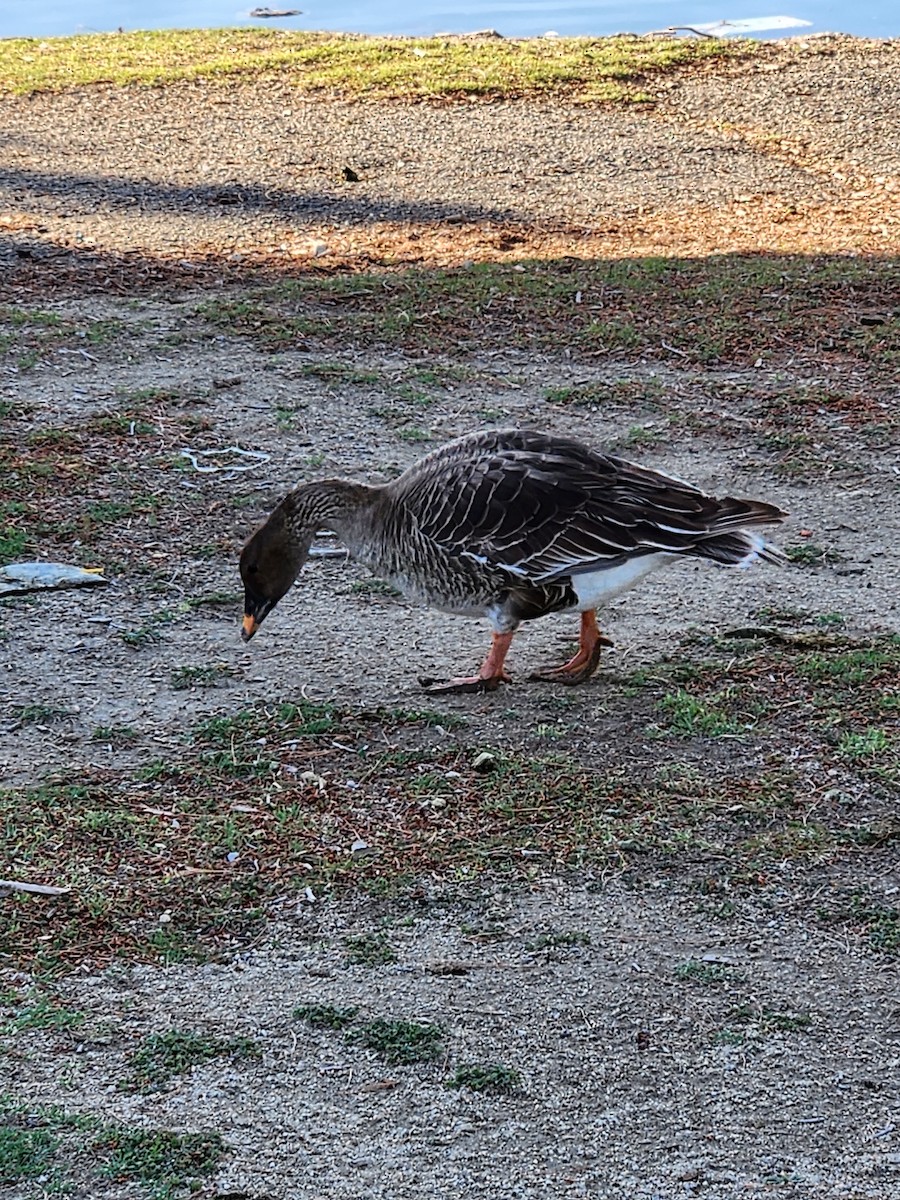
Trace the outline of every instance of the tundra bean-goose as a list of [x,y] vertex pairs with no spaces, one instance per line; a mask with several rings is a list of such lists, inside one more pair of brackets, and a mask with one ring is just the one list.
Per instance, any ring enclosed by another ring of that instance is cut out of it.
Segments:
[[[780,522],[786,515],[773,505],[757,500],[711,497],[690,485],[567,438],[526,430],[481,431],[455,440],[427,455],[389,484],[375,486],[335,479],[304,484],[287,494],[243,548],[239,565],[246,594],[242,636],[247,641],[296,580],[318,529],[332,530],[357,560],[413,598],[454,614],[489,618],[492,628],[492,647],[476,675],[430,685],[431,692],[491,691],[509,678],[503,666],[514,634],[521,623],[564,609],[581,613],[580,646],[570,661],[531,676],[567,684],[581,683],[595,673],[605,639],[597,624],[596,609],[660,567],[679,558],[706,559],[718,564],[743,566],[757,559],[779,562],[784,556],[754,529]],[[670,587],[684,586],[674,575]]]

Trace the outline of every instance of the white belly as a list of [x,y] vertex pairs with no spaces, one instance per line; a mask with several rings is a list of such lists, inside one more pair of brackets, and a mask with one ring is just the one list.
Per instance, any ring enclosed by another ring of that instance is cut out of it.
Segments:
[[578,611],[584,611],[602,606],[637,583],[647,575],[678,556],[666,553],[657,553],[627,560],[618,566],[573,576],[572,585],[578,598]]

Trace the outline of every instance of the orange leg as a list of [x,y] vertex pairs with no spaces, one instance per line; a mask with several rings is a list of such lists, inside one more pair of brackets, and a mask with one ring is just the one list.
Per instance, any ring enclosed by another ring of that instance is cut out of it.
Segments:
[[532,674],[531,678],[559,682],[571,685],[583,682],[592,676],[597,668],[603,647],[613,645],[611,641],[602,634],[597,624],[595,610],[589,610],[581,613],[581,623],[579,648],[576,654],[567,662],[561,666],[542,669]]
[[493,633],[491,648],[477,675],[469,677],[462,677],[440,682],[424,679],[420,681],[430,694],[446,694],[493,691],[503,682],[511,682],[504,668],[504,662],[513,638],[514,633],[502,634]]

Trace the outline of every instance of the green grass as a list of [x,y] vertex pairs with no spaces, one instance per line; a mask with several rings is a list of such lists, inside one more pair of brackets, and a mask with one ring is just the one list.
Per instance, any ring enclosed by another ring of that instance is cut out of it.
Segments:
[[407,1065],[434,1060],[441,1053],[444,1033],[437,1025],[399,1019],[378,1018],[354,1024],[358,1011],[357,1007],[337,1007],[330,1004],[310,1003],[299,1006],[293,1014],[315,1028],[335,1031],[344,1030],[344,1039],[347,1043],[373,1050],[389,1065]]
[[58,1144],[57,1139],[44,1129],[20,1129],[0,1124],[0,1185],[11,1185],[21,1181],[45,1175],[49,1169]]
[[[680,364],[752,363],[761,351],[777,357],[813,342],[833,347],[833,354],[868,366],[880,362],[877,347],[863,360],[846,336],[860,307],[885,306],[900,289],[900,267],[895,259],[734,255],[717,258],[526,260],[522,272],[508,264],[487,262],[459,268],[386,270],[378,273],[299,276],[201,303],[194,312],[217,330],[246,337],[271,352],[296,346],[300,339],[337,350],[348,343],[385,345],[425,353],[440,345],[556,349],[563,337],[575,360],[583,354],[642,355]],[[546,398],[559,405],[637,402],[661,411],[667,390],[655,379],[565,385],[547,390]],[[703,419],[691,408],[680,416],[691,427]],[[821,551],[800,547],[798,553],[818,563]],[[580,292],[586,303],[573,306],[573,297]]]
[[729,1020],[740,1025],[753,1027],[754,1036],[761,1037],[779,1033],[806,1033],[812,1028],[813,1022],[811,1015],[807,1012],[777,1009],[766,1006],[743,1004],[732,1009],[727,1016]]
[[320,1003],[308,1003],[296,1007],[293,1015],[297,1018],[305,1021],[313,1028],[340,1030],[346,1028],[354,1022],[358,1011],[357,1006],[346,1006],[342,1007]]
[[434,439],[434,435],[431,430],[427,430],[416,426],[402,426],[396,430],[396,436],[402,441],[415,444],[420,444],[429,442]]
[[191,690],[195,688],[215,688],[224,680],[232,676],[234,672],[228,664],[222,663],[193,666],[186,665],[174,668],[170,675],[170,684],[173,690]]
[[0,525],[0,565],[15,562],[22,559],[29,544],[29,537],[25,530],[5,525]]
[[713,986],[724,983],[733,982],[741,978],[741,973],[733,967],[727,964],[697,960],[690,960],[678,965],[674,972],[676,979],[696,983],[705,986]]
[[[153,1129],[131,1129],[90,1116],[70,1113],[51,1105],[23,1105],[0,1092],[0,1188],[15,1188],[14,1195],[64,1196],[69,1195],[106,1196],[112,1179],[117,1184],[136,1184],[128,1193],[154,1200],[172,1200],[198,1191],[203,1180],[216,1173],[228,1150],[218,1133],[184,1133]],[[31,1180],[37,1181],[39,1193],[28,1186]]]
[[386,934],[381,931],[344,938],[347,965],[360,965],[371,967],[386,965],[397,961],[397,955],[391,946]]
[[841,902],[833,903],[820,908],[817,915],[822,922],[829,926],[836,925],[855,929],[863,934],[872,950],[893,957],[900,955],[900,909],[884,905],[881,901],[872,899],[860,891]]
[[7,993],[0,993],[0,1009],[9,1007],[15,1012],[7,1022],[0,1021],[0,1036],[9,1036],[26,1030],[39,1029],[48,1029],[58,1031],[65,1031],[77,1028],[84,1022],[84,1014],[79,1011],[67,1008],[56,1003],[46,994],[33,990],[26,994],[24,999],[17,991],[13,990]]
[[732,736],[742,731],[742,724],[718,707],[718,697],[713,697],[709,700],[703,699],[683,689],[679,689],[675,692],[664,696],[659,705],[667,717],[668,727],[674,732],[684,736],[717,737]]
[[[896,789],[900,783],[900,740],[893,736],[900,697],[900,638],[885,637],[862,643],[820,631],[800,639],[726,641],[692,636],[671,659],[641,673],[607,681],[608,705],[622,736],[605,740],[602,759],[590,753],[580,694],[562,697],[573,708],[551,709],[562,736],[549,753],[534,721],[526,728],[502,706],[497,712],[498,746],[485,745],[482,728],[435,709],[345,709],[304,701],[261,704],[203,719],[165,759],[134,766],[124,756],[77,777],[48,780],[37,787],[0,789],[0,829],[14,878],[53,882],[72,890],[53,902],[54,920],[46,923],[47,902],[14,893],[0,907],[0,937],[15,968],[47,973],[67,970],[85,958],[104,964],[117,957],[167,963],[213,957],[261,935],[269,902],[313,888],[316,896],[361,889],[386,897],[409,895],[424,878],[467,888],[534,878],[546,871],[675,871],[732,878],[735,892],[790,886],[792,896],[833,867],[847,874],[887,872],[895,840]],[[387,932],[380,926],[344,947],[353,959],[376,966],[394,955]],[[545,931],[534,947],[553,953],[575,944],[563,933]],[[659,718],[678,718],[684,732],[660,737]],[[816,763],[816,805],[810,810],[808,769],[797,764]],[[877,926],[887,947],[894,927],[887,915]],[[742,734],[723,744],[709,734],[733,728]],[[876,921],[848,920],[865,939]],[[483,773],[474,765],[488,750],[492,769]],[[504,729],[515,728],[516,748],[511,750]]]
[[442,1051],[443,1031],[434,1024],[377,1018],[348,1031],[346,1036],[348,1041],[374,1051],[389,1065],[405,1065],[430,1061],[438,1057]]
[[125,748],[132,745],[139,740],[140,735],[133,727],[120,724],[112,724],[108,725],[98,725],[91,730],[91,741],[111,745],[115,748]]
[[302,701],[296,703],[284,702],[267,711],[246,710],[233,716],[216,716],[202,722],[195,733],[195,740],[202,748],[202,761],[208,767],[229,776],[264,776],[271,773],[273,761],[264,732],[272,728],[273,718],[276,727],[289,728],[294,738],[306,738],[324,734],[332,730],[335,724],[335,709],[331,705]]
[[382,382],[382,377],[378,372],[360,369],[344,363],[329,361],[303,364],[299,369],[299,376],[307,378],[316,378],[326,382],[343,385],[366,386],[374,386]]
[[62,719],[70,715],[68,710],[56,706],[39,703],[10,706],[12,713],[17,721],[23,725],[34,724],[49,724]]
[[153,496],[132,498],[127,501],[97,501],[85,507],[85,516],[92,522],[103,524],[120,522],[139,513],[155,511],[159,504],[159,498]]
[[[15,306],[0,305],[0,359],[5,356],[12,360],[19,372],[28,372],[56,350],[66,345],[81,349],[86,342],[95,350],[120,340],[127,328],[117,320],[94,320],[85,325],[52,312]],[[7,90],[3,64],[8,52],[9,41],[0,40],[0,95]]]
[[530,951],[551,950],[589,945],[591,941],[590,935],[582,931],[564,931],[539,935],[535,938],[526,943],[526,948]]
[[840,561],[840,556],[836,551],[810,542],[784,547],[784,553],[790,562],[800,567],[821,567]]
[[642,449],[656,446],[664,440],[664,435],[659,429],[642,425],[635,425],[620,439],[619,444],[623,449]]
[[185,619],[190,613],[192,606],[183,602],[175,609],[163,609],[150,615],[142,625],[131,629],[122,631],[120,636],[123,643],[133,649],[138,650],[143,649],[160,641],[165,627],[179,620]]
[[838,743],[838,752],[849,760],[874,760],[890,750],[891,744],[888,735],[882,728],[872,728],[861,732],[847,731],[841,737]]
[[187,1188],[192,1192],[196,1191],[198,1181],[216,1172],[227,1150],[219,1133],[178,1133],[163,1131],[122,1129],[106,1133],[94,1145],[103,1157],[102,1172],[112,1180],[135,1181],[148,1187],[153,1197],[163,1200]]
[[172,1029],[160,1034],[149,1034],[128,1057],[129,1075],[120,1082],[120,1089],[130,1092],[148,1092],[157,1090],[175,1077],[189,1072],[193,1067],[221,1058],[227,1058],[233,1061],[259,1058],[261,1052],[255,1042],[245,1037],[222,1039],[189,1031]]
[[183,79],[276,78],[301,90],[379,97],[424,98],[442,96],[568,94],[596,100],[647,100],[647,79],[658,73],[716,59],[727,61],[755,54],[754,42],[642,38],[491,40],[360,37],[263,29],[221,29],[217,30],[162,30],[43,39],[8,39],[0,42],[0,91],[21,94],[91,85],[163,84]]
[[509,1094],[519,1089],[522,1079],[517,1071],[502,1064],[459,1064],[446,1083],[446,1087],[454,1089],[465,1088],[474,1091],[501,1094]]

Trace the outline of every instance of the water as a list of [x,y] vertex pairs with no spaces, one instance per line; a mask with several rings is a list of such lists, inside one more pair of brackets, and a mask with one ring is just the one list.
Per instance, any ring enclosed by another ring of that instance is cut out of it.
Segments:
[[551,30],[561,35],[602,35],[626,31],[640,33],[676,25],[710,24],[727,19],[790,17],[809,24],[786,29],[770,28],[757,31],[763,36],[836,31],[874,37],[900,36],[900,6],[896,0],[787,0],[637,0],[596,0],[558,4],[553,0],[403,0],[326,0],[268,1],[269,8],[304,8],[301,16],[276,20],[249,20],[253,0],[240,10],[227,0],[37,0],[36,4],[2,0],[0,7],[0,37],[21,36],[41,37],[85,32],[123,29],[222,27],[240,25],[302,29],[324,29],[365,33],[423,35],[493,28],[507,36],[539,36]]

